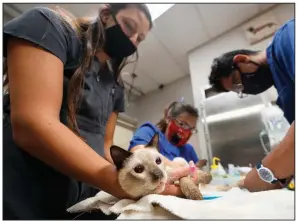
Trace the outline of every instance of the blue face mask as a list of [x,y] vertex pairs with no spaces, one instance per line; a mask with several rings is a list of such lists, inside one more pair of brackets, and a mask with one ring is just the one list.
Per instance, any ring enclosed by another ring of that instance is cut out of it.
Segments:
[[265,65],[260,65],[252,61],[249,61],[252,63],[258,66],[258,68],[255,72],[251,73],[245,73],[241,72],[241,71],[235,63],[235,66],[240,73],[243,87],[243,89],[242,93],[254,95],[259,94],[265,91],[270,88],[274,84],[271,71],[270,72],[269,66]]

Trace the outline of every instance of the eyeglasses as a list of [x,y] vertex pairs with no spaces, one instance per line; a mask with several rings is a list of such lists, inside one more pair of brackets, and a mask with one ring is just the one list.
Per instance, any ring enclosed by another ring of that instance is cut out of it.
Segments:
[[[243,98],[248,96],[248,95],[243,93],[244,87],[244,86],[241,81],[241,78],[240,80],[236,78],[236,76],[235,71],[232,75],[232,86],[231,91],[235,92],[237,93],[239,98]],[[238,70],[240,74],[241,72],[237,66],[233,66],[232,68]]]
[[139,43],[144,40],[143,34],[139,34],[138,31],[138,24],[132,19],[125,17],[123,17],[118,21],[115,16],[113,16],[116,23],[120,25],[123,31],[128,37],[129,38],[133,37],[136,33],[138,35],[138,39],[137,40]]
[[231,92],[232,91],[237,93],[239,98],[243,98],[248,96],[247,94],[243,93],[244,87],[242,83],[238,84],[232,84]]
[[192,134],[193,134],[197,133],[197,129],[194,127],[192,127],[185,122],[182,121],[176,118],[172,118],[172,119],[178,127],[180,127],[184,129],[185,130],[190,130]]

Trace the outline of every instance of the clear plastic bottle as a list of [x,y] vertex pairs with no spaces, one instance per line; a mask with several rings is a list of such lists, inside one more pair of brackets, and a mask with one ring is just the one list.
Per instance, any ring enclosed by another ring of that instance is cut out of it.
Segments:
[[267,134],[269,138],[270,142],[271,150],[267,151],[269,152],[278,144],[280,143],[285,136],[290,126],[286,119],[285,118],[283,113],[281,109],[276,106],[271,105],[267,105],[262,111],[261,113],[263,122],[265,127],[265,130],[260,133],[260,138],[262,143],[262,135]]

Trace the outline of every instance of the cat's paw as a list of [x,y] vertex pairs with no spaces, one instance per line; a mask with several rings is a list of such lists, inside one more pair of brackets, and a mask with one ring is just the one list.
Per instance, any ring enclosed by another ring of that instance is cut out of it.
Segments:
[[201,170],[197,170],[198,182],[200,184],[209,184],[212,180],[212,175],[208,172],[206,172]]
[[199,189],[200,188],[195,188],[197,189],[191,189],[185,193],[185,197],[188,199],[195,200],[203,200],[203,197]]
[[198,200],[202,200],[203,198],[203,197],[198,187],[193,181],[190,177],[185,177],[180,179],[180,187],[182,192],[185,196],[187,199]]

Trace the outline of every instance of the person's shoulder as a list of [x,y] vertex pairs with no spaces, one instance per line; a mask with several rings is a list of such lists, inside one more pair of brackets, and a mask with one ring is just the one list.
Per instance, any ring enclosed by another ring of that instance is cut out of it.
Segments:
[[294,81],[295,69],[295,61],[294,57],[295,51],[295,19],[291,19],[284,23],[275,34],[271,43],[268,47],[266,52],[269,65],[272,69],[272,70],[276,70],[280,69],[283,73],[288,74]]
[[288,40],[289,35],[294,35],[295,29],[295,20],[294,18],[289,20],[282,25],[280,27],[276,32],[274,35],[273,41],[277,40],[280,41],[284,41],[286,37]]
[[53,54],[59,58],[64,64],[67,60],[71,60],[69,56],[78,57],[77,54],[80,44],[79,39],[76,35],[75,29],[73,29],[71,25],[67,20],[66,15],[64,16],[62,12],[59,12],[46,7],[34,7],[15,18],[5,24],[3,28],[4,38],[4,57],[7,53],[7,43],[10,37],[14,37],[28,41],[45,49]]
[[[150,122],[145,122],[147,123],[144,123],[140,126],[138,128],[135,132],[130,144],[129,150],[134,147],[138,145],[147,145],[155,134],[158,132],[161,137],[161,133],[160,131],[155,125]],[[163,139],[159,139],[160,142]]]
[[[6,23],[4,26],[4,33],[12,31],[17,31],[14,29],[19,29],[26,28],[26,32],[32,32],[30,31],[35,30],[36,35],[43,33],[42,37],[44,38],[48,37],[49,33],[53,31],[57,32],[61,35],[67,36],[71,36],[71,32],[75,34],[75,30],[70,21],[74,19],[72,15],[69,13],[60,9],[55,10],[47,7],[37,6],[39,7],[34,7],[26,11],[19,16]],[[56,33],[51,33],[52,35],[56,35]]]
[[142,124],[139,128],[140,129],[144,129],[151,130],[155,132],[160,132],[160,130],[157,126],[150,122],[146,122]]
[[280,29],[289,28],[295,28],[295,18],[293,18],[289,20],[283,25],[282,25]]
[[150,122],[146,122],[139,126],[140,127],[136,130],[136,134],[146,134],[152,136],[157,133],[159,134],[159,136],[160,140],[164,140],[162,138],[164,135],[161,131],[157,126]]
[[35,7],[34,7],[26,11],[25,13],[29,14],[32,13],[40,13],[48,15],[55,15],[57,14],[56,11],[55,11],[52,9],[48,7],[41,6],[37,6]]
[[69,37],[73,37],[71,36],[75,35],[75,30],[72,24],[72,22],[75,18],[68,12],[61,9],[59,9],[55,10],[47,7],[43,7],[39,6],[41,7],[35,7],[27,11],[25,15],[24,16],[35,18],[36,20],[37,26],[40,22],[40,24],[44,23],[44,25],[49,24],[48,29],[52,26],[60,32],[60,34]]
[[[22,14],[19,18],[31,18],[35,20],[38,22],[45,20],[46,21],[52,22],[55,24],[62,24],[62,21],[58,12],[50,8],[46,7],[38,6],[39,7],[34,7],[28,10]],[[42,20],[37,20],[37,19],[41,19]]]

